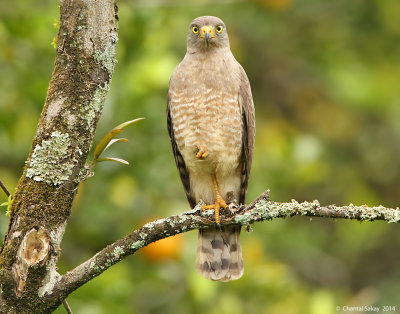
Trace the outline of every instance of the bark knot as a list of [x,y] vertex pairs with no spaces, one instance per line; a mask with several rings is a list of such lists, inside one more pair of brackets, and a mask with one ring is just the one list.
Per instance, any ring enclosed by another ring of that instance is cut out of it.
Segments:
[[44,265],[47,261],[49,257],[50,253],[50,239],[46,231],[41,227],[38,229],[34,228],[27,232],[18,250],[16,263],[13,266],[13,272],[17,283],[16,290],[17,294],[20,295],[24,288],[28,279],[29,274],[30,270]]

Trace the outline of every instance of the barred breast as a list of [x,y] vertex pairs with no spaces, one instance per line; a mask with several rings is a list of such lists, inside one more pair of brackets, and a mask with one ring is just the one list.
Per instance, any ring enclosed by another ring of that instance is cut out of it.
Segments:
[[241,149],[242,143],[242,125],[241,116],[238,98],[238,94],[231,95],[226,92],[217,92],[212,88],[203,88],[198,90],[196,95],[188,95],[184,92],[176,92],[171,89],[171,113],[174,124],[174,129],[175,139],[180,150],[188,162],[190,160],[195,161],[195,156],[198,149],[208,152],[209,156],[208,160],[213,163],[226,162],[227,157],[237,162]]
[[[229,192],[234,192],[234,198],[238,198],[237,193],[240,189],[239,175],[240,169],[238,169],[242,148],[242,138],[243,126],[241,110],[239,102],[239,87],[235,72],[228,72],[223,66],[225,62],[216,62],[210,59],[190,65],[192,70],[190,75],[178,67],[174,75],[174,81],[178,83],[179,89],[172,85],[169,90],[169,100],[175,140],[190,173],[191,186],[198,202],[200,198],[206,202],[214,202],[212,178],[213,174],[217,177],[223,198]],[[196,153],[200,150],[207,152],[207,157],[202,159],[196,158]],[[219,68],[215,64],[223,64]]]

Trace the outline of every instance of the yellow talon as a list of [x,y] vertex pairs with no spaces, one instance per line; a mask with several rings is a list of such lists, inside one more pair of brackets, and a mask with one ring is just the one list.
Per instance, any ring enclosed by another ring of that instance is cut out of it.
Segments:
[[197,151],[196,158],[197,158],[201,159],[207,157],[208,153],[207,151],[204,151],[200,148],[198,148],[198,153]]
[[221,196],[219,192],[218,185],[216,180],[215,178],[213,179],[216,196],[216,200],[214,204],[208,205],[203,205],[202,207],[202,211],[213,209],[215,213],[215,221],[218,225],[220,222],[220,211],[219,213],[220,208],[226,209],[228,206],[225,201]]
[[201,150],[196,154],[196,158],[205,158],[208,154],[208,152],[204,152]]

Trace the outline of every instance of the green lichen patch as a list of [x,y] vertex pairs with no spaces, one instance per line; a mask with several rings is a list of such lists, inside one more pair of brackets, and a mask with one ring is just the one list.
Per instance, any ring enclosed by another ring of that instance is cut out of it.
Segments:
[[391,208],[387,208],[381,205],[374,207],[369,207],[366,205],[360,206],[356,206],[351,203],[348,207],[348,211],[354,215],[359,215],[361,220],[372,221],[378,219],[383,219],[389,223],[396,223],[400,222],[400,211],[397,207],[396,209]]
[[113,264],[113,260],[107,259],[106,258],[105,266],[101,266],[101,269],[107,268],[111,267],[114,263]]
[[294,204],[296,211],[302,215],[302,216],[307,215],[315,215],[317,209],[320,209],[320,203],[316,200],[315,200],[312,202],[307,202],[307,201],[300,203],[294,200],[292,200],[292,204]]
[[116,52],[116,44],[118,40],[118,36],[115,34],[111,34],[111,39],[109,43],[104,49],[104,50],[100,52],[96,51],[94,55],[94,57],[97,61],[101,63],[102,65],[108,72],[110,74],[113,72],[114,66],[116,62],[115,56]]
[[108,93],[109,89],[109,85],[107,84],[103,87],[99,86],[95,91],[91,100],[82,106],[82,118],[87,121],[89,127],[93,126],[92,125],[93,120],[98,116],[99,116],[103,108],[107,93]]
[[124,251],[122,247],[118,246],[116,246],[113,251],[113,254],[116,259],[120,258],[120,255],[124,254]]
[[64,134],[58,131],[56,131],[51,134],[51,138],[48,140],[44,140],[41,144],[37,144],[34,150],[30,161],[26,176],[36,181],[39,181],[55,185],[60,185],[66,183],[70,177],[76,161],[68,159],[70,154],[68,149],[71,145],[71,141],[67,133]]
[[182,215],[178,217],[178,223],[181,224],[190,219],[189,217],[185,215]]
[[240,215],[235,217],[235,221],[242,225],[248,225],[252,219],[252,217],[250,213],[246,213],[242,215]]
[[395,211],[392,211],[386,215],[385,216],[385,217],[388,221],[388,223],[396,223],[400,222],[400,211],[398,207]]
[[92,261],[89,266],[90,268],[97,272],[101,270],[101,267],[100,267],[95,264],[96,263]]
[[243,225],[247,225],[257,221],[268,220],[276,218],[289,217],[296,215],[305,216],[330,217],[335,218],[344,218],[355,219],[365,221],[383,220],[389,223],[396,223],[400,222],[400,208],[387,208],[381,205],[380,206],[370,207],[366,205],[358,206],[352,204],[340,207],[333,205],[322,207],[318,201],[308,202],[307,201],[300,203],[295,200],[287,203],[272,202],[270,201],[262,200],[255,204],[254,208],[243,214],[235,217],[235,221]]
[[[142,228],[143,229],[148,229],[149,231],[153,231],[154,229],[159,227],[163,224],[165,223],[166,219],[158,219],[158,220],[151,222],[145,224]],[[140,232],[139,235],[142,239],[146,239],[147,238],[147,234],[144,232]]]
[[235,217],[235,221],[243,225],[247,225],[252,222],[257,221],[268,220],[281,217],[287,217],[295,215],[313,215],[320,206],[318,201],[299,203],[293,199],[292,202],[286,203],[273,202],[263,199],[256,203],[253,209],[246,213]]
[[145,245],[145,242],[143,241],[136,241],[131,244],[131,249],[136,250],[140,249],[141,248]]
[[145,240],[146,239],[148,235],[144,232],[139,232],[139,237],[143,240]]

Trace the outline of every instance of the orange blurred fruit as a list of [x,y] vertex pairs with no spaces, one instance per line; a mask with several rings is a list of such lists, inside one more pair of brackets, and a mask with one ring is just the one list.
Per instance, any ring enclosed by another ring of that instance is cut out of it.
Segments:
[[183,241],[182,234],[177,234],[179,235],[172,236],[152,243],[145,247],[140,250],[144,257],[152,261],[160,261],[168,259],[176,259],[180,256],[181,249],[183,246]]

